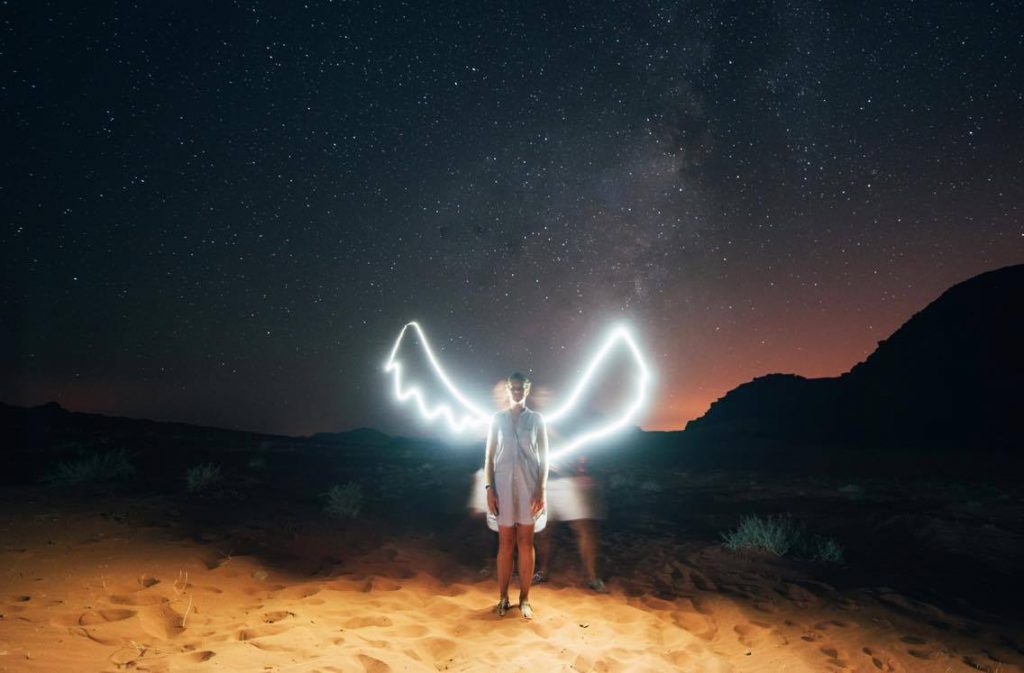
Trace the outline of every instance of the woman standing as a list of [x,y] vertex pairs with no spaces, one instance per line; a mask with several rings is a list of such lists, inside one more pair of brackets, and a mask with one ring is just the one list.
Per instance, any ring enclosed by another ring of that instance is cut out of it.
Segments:
[[508,377],[506,384],[509,408],[493,415],[488,434],[484,472],[488,511],[497,518],[499,539],[497,566],[500,595],[496,611],[502,617],[509,609],[508,591],[512,568],[513,550],[518,548],[519,575],[521,584],[519,606],[524,619],[532,619],[533,612],[529,602],[529,592],[534,571],[534,524],[545,508],[548,467],[548,441],[546,427],[542,415],[527,408],[525,402],[530,390],[530,379],[517,372]]

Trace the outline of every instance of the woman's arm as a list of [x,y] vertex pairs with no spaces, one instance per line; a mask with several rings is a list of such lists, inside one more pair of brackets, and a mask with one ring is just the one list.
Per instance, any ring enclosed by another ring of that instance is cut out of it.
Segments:
[[485,464],[484,468],[487,509],[490,514],[497,516],[499,505],[496,492],[494,485],[494,458],[496,450],[497,436],[497,430],[494,416],[492,418],[488,431],[485,449]]
[[532,503],[532,516],[537,517],[546,505],[546,487],[548,478],[549,464],[548,456],[549,452],[548,437],[546,427],[546,423],[541,415],[539,422],[540,426],[538,436],[538,454],[540,465],[540,471],[537,492],[534,496]]
[[540,431],[538,441],[538,446],[540,462],[540,481],[539,483],[542,494],[546,492],[549,468],[549,446],[546,422],[541,415],[540,422]]
[[493,485],[494,481],[494,457],[496,449],[497,437],[497,430],[494,417],[492,417],[488,430],[485,448],[485,464],[484,468],[486,485]]

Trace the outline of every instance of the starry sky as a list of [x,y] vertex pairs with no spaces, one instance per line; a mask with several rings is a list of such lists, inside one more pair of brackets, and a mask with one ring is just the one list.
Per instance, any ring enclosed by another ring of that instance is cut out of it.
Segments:
[[1019,2],[395,2],[56,3],[0,2],[3,150],[0,154],[0,402],[27,405],[56,400],[69,409],[289,434],[373,427],[392,433],[434,433],[393,402],[381,367],[402,324],[419,319],[453,377],[485,402],[499,377],[522,369],[552,398],[565,393],[612,322],[631,323],[656,375],[652,400],[637,423],[648,429],[679,429],[734,386],[771,371],[830,377],[847,370],[949,286],[983,271],[1024,261],[1024,37],[1024,10]]

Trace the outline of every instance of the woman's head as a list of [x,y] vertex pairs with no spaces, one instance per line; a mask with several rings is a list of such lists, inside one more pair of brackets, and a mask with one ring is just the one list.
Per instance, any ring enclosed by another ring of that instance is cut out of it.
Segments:
[[514,405],[523,402],[529,393],[531,384],[530,379],[518,371],[508,376],[506,386],[510,403]]

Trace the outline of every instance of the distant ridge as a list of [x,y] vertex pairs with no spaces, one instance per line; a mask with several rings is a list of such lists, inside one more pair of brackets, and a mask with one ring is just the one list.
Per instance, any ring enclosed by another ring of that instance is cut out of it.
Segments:
[[791,374],[768,374],[741,385],[711,405],[707,413],[687,424],[684,435],[692,439],[764,439],[800,443],[895,443],[902,444],[945,442],[992,448],[1016,447],[1024,435],[1019,420],[1024,404],[1024,265],[1013,265],[981,274],[951,287],[882,342],[868,358],[837,378],[809,379]]
[[392,442],[391,436],[372,428],[359,428],[348,431],[342,432],[324,432],[316,433],[310,437],[312,441],[325,444],[334,443],[357,444],[368,446],[386,446]]

